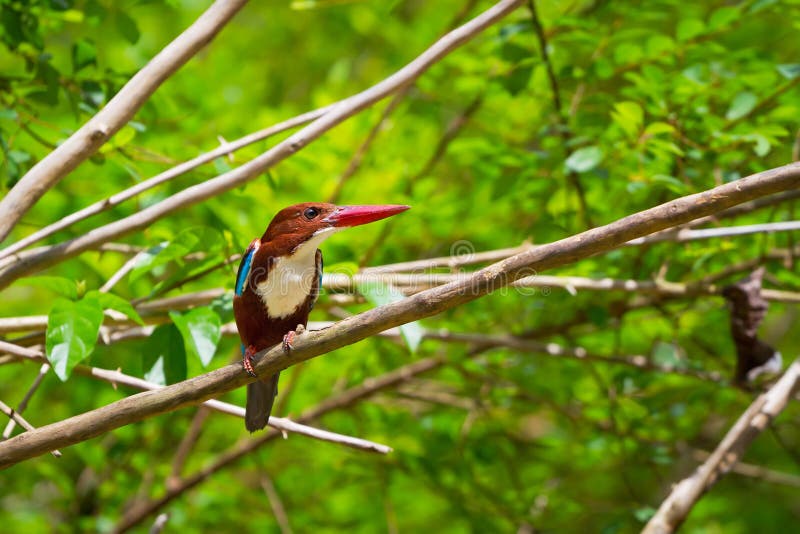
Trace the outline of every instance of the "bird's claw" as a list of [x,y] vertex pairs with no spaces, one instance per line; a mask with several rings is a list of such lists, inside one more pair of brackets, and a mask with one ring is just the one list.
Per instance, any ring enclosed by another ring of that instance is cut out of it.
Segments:
[[245,372],[252,377],[257,377],[257,375],[254,368],[252,359],[255,354],[255,350],[252,346],[248,346],[245,351],[242,361],[242,365]]
[[305,332],[305,328],[303,324],[298,324],[295,330],[290,331],[283,337],[283,341],[282,345],[284,351],[288,353],[293,347],[293,343],[296,337],[300,335]]

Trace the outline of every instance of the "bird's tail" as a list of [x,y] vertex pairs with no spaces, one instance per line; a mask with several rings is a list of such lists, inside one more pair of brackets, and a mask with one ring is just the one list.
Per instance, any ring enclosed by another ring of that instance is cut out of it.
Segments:
[[264,428],[267,424],[274,401],[278,391],[278,387],[279,372],[265,379],[247,385],[247,398],[245,418],[245,424],[248,431],[253,432]]

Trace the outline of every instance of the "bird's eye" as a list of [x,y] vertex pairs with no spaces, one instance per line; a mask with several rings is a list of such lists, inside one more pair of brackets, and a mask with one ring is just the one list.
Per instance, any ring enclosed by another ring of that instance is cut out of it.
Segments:
[[316,208],[310,207],[305,209],[303,213],[304,217],[308,219],[308,220],[312,220],[313,219],[319,215],[319,210]]

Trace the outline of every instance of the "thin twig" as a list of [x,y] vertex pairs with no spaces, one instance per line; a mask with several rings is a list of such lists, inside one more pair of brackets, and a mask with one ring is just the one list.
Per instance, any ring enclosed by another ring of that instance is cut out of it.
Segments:
[[[771,483],[784,485],[796,488],[800,488],[800,477],[798,476],[771,469],[761,466],[742,462],[738,462],[730,468],[730,472],[744,476],[759,479]],[[693,459],[699,462],[706,462],[712,454],[702,450],[695,449],[691,453]]]
[[288,520],[288,515],[281,499],[270,477],[265,474],[262,474],[261,479],[261,485],[266,495],[272,509],[275,519],[278,524],[282,534],[291,534],[292,530]]
[[[542,60],[545,65],[553,101],[553,106],[559,121],[559,131],[565,147],[570,145],[571,137],[563,112],[558,81],[548,52],[548,46],[546,36],[538,14],[534,0],[527,0],[528,7],[531,14],[531,21],[539,44]],[[593,225],[585,193],[579,174],[572,169],[568,169],[565,175],[569,184],[574,189],[579,201],[580,214],[584,227],[589,228]]]
[[156,518],[154,522],[149,531],[149,534],[160,534],[165,527],[169,519],[169,513],[160,513]]
[[698,467],[692,475],[676,484],[644,529],[642,534],[664,534],[673,532],[681,525],[697,502],[708,489],[735,464],[755,438],[759,435],[784,408],[797,387],[800,376],[800,358],[790,365],[779,380],[765,393],[758,396],[728,432],[719,445],[703,464]]
[[217,35],[229,20],[246,4],[246,0],[217,0],[188,28],[164,48],[125,84],[107,104],[83,126],[27,172],[0,202],[0,243],[4,240],[20,219],[42,195],[92,154],[130,120],[156,89]]
[[[45,375],[46,375],[50,368],[49,363],[43,363],[35,379],[22,399],[17,406],[16,413],[20,415],[25,411],[30,400],[40,385]],[[12,418],[7,425],[2,434],[2,439],[7,439],[11,436],[16,424],[16,420]]]
[[[35,428],[26,420],[18,413],[13,409],[4,403],[5,402],[0,401],[0,410],[12,420],[14,421],[22,427],[27,431],[33,431]],[[58,449],[54,449],[49,452],[55,457],[61,457],[62,453]]]
[[199,438],[205,421],[210,414],[210,410],[204,406],[200,406],[193,417],[188,430],[184,435],[175,453],[170,474],[166,480],[167,487],[175,485],[179,482],[186,462],[192,449]]
[[695,229],[683,228],[672,231],[662,232],[656,235],[635,239],[627,243],[628,247],[665,241],[675,242],[679,243],[697,240],[724,237],[729,237],[754,234],[761,234],[777,232],[788,232],[800,230],[800,221],[788,221],[783,222],[756,224],[704,229]]

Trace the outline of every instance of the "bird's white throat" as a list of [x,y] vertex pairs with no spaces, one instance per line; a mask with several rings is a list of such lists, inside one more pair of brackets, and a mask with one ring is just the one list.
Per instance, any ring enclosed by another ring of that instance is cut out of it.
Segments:
[[277,257],[266,279],[257,285],[255,289],[266,309],[268,316],[275,318],[281,318],[289,316],[307,299],[313,288],[317,276],[316,251],[321,243],[330,236],[344,228],[331,227],[319,230],[313,234],[311,238],[296,248],[292,254],[285,256]]

